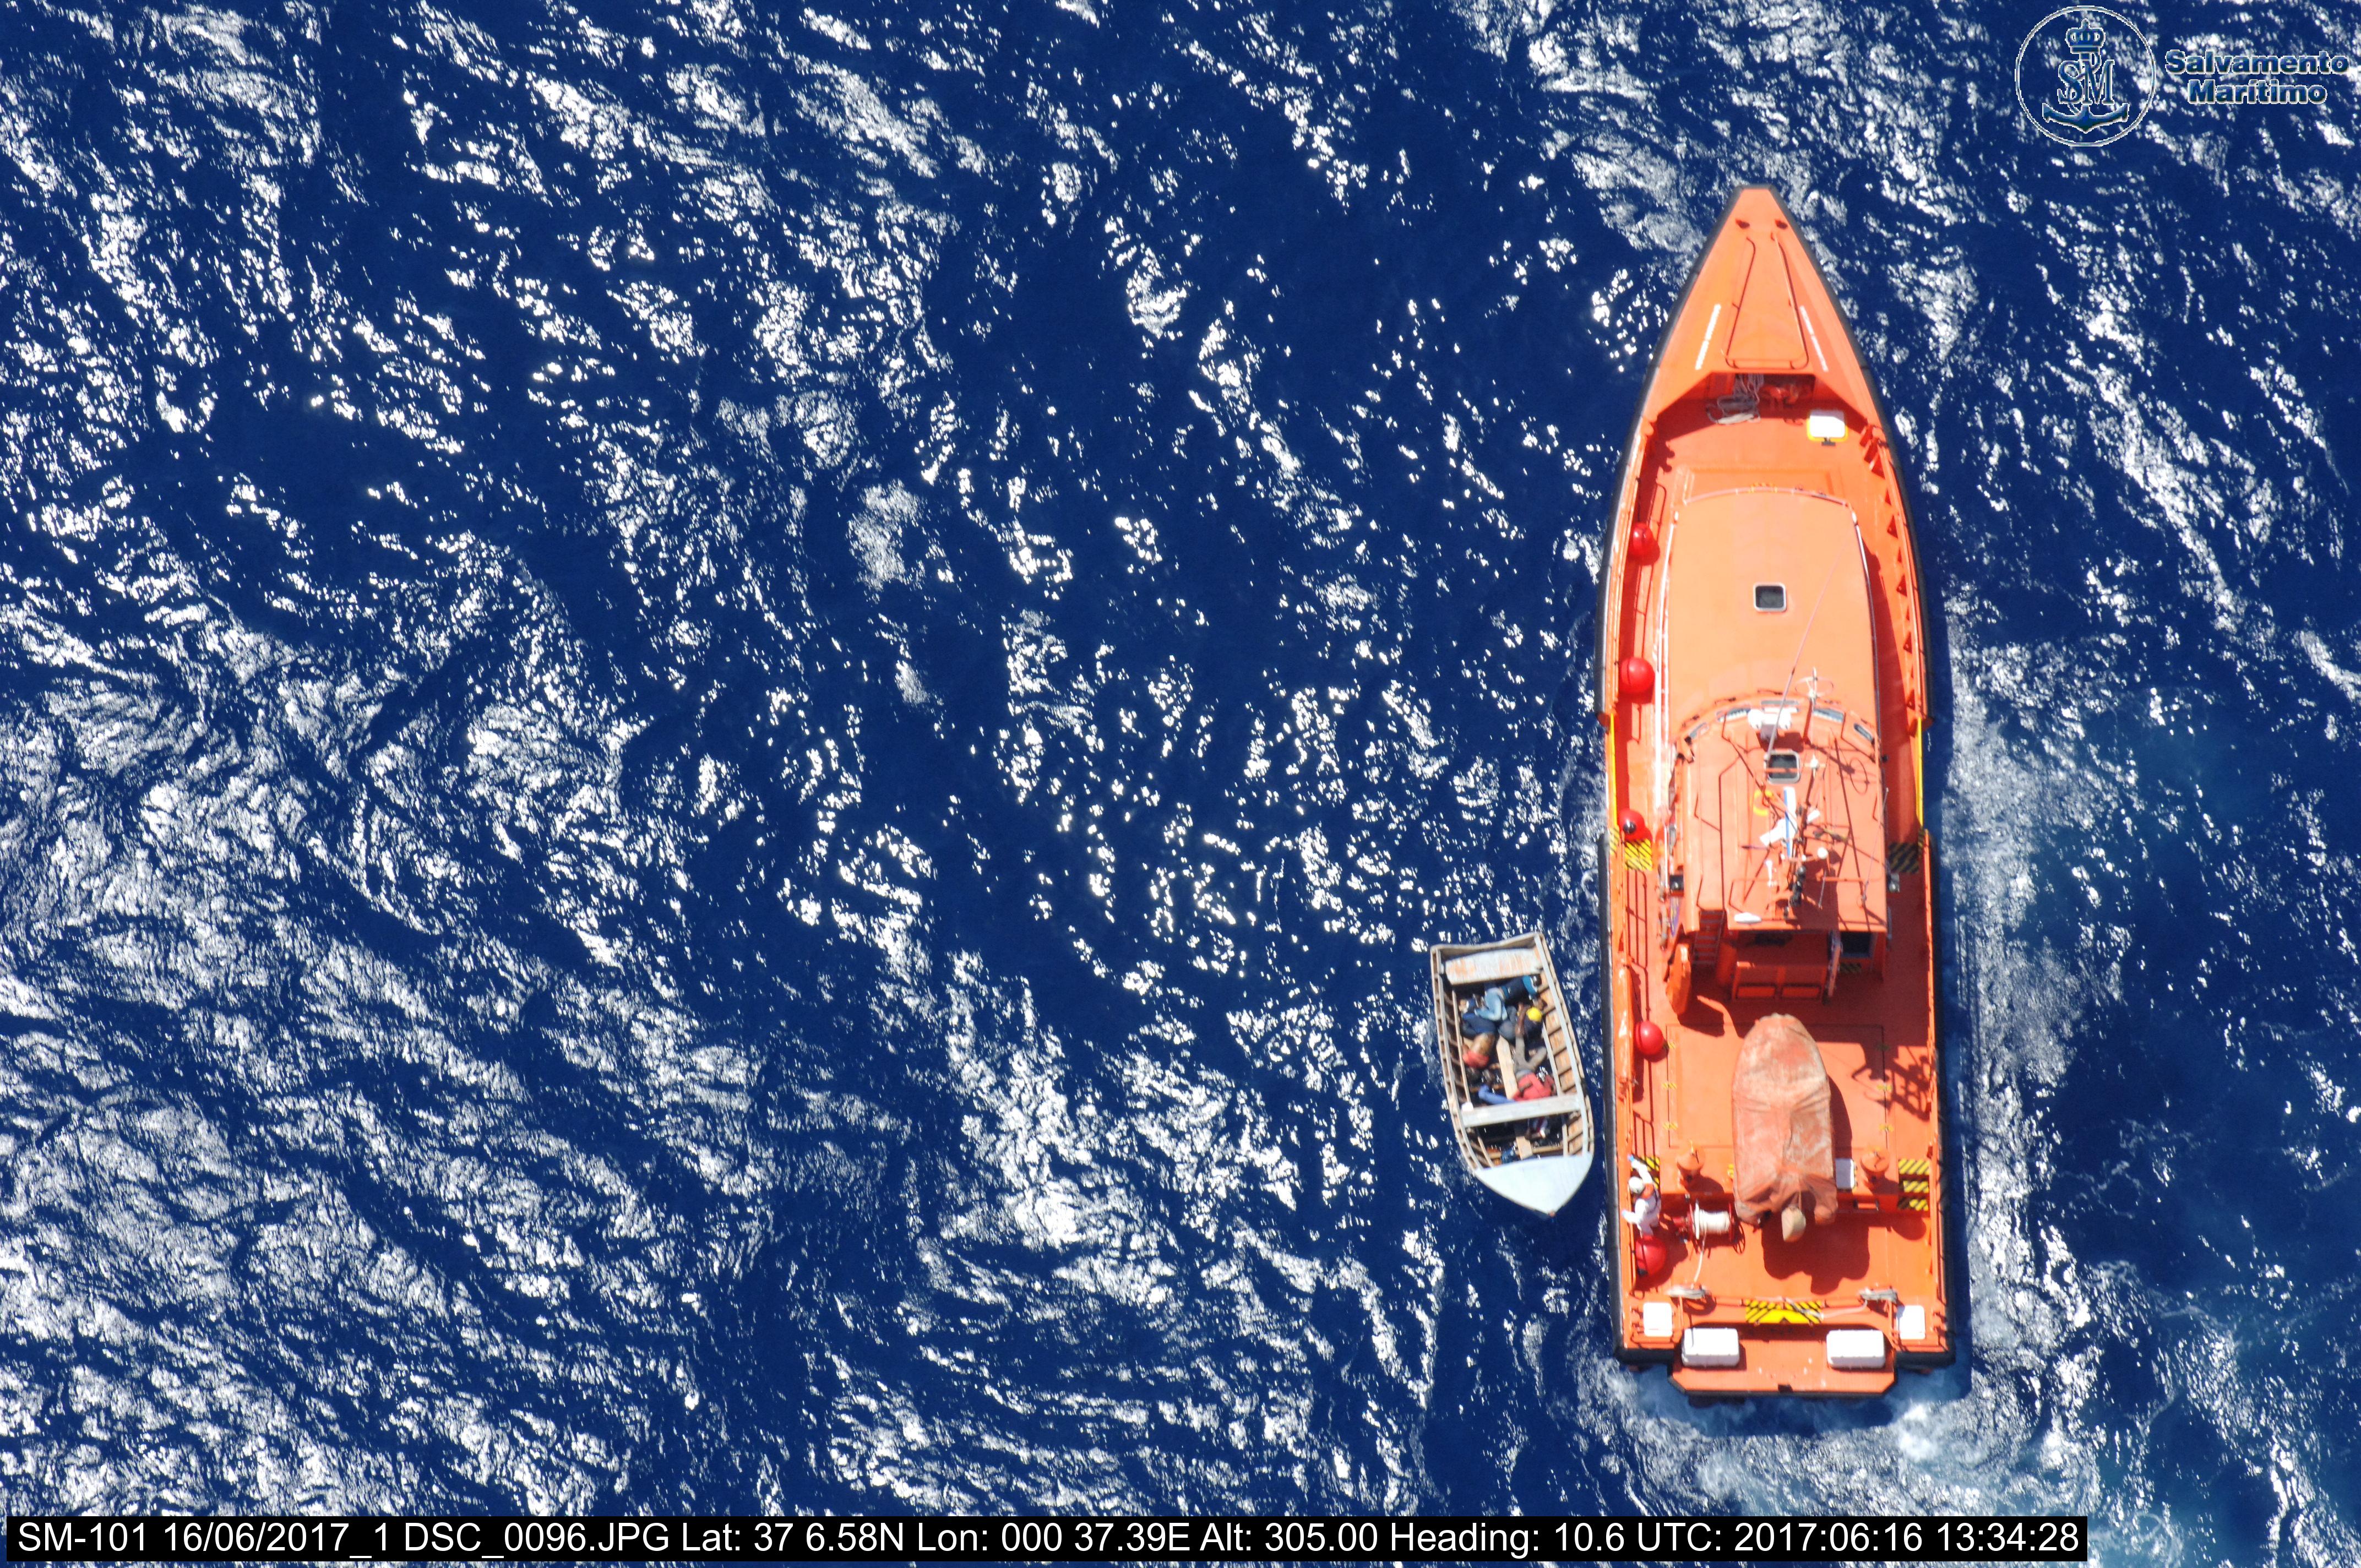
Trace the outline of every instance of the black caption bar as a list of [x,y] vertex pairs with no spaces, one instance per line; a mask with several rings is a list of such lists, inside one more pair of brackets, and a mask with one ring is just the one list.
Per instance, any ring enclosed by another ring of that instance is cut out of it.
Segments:
[[969,1562],[1250,1561],[1361,1562],[1378,1559],[1445,1558],[1488,1562],[1708,1558],[1738,1563],[2087,1562],[2088,1517],[1616,1517],[1398,1518],[851,1517],[848,1518],[24,1516],[6,1519],[7,1556],[21,1563],[405,1562],[894,1562],[937,1558]]

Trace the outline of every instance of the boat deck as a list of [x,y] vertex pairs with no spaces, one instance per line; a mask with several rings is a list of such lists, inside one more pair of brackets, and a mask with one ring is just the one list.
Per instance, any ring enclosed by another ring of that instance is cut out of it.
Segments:
[[[1632,1059],[1633,1077],[1618,1087],[1628,1150],[1661,1172],[1667,1219],[1686,1222],[1694,1200],[1724,1208],[1735,1177],[1730,1081],[1739,1042],[1760,1017],[1789,1013],[1814,1036],[1831,1080],[1839,1174],[1851,1174],[1839,1220],[1787,1243],[1773,1229],[1737,1228],[1731,1238],[1700,1246],[1667,1226],[1670,1265],[1660,1283],[1700,1287],[1713,1298],[1710,1310],[1675,1302],[1671,1334],[1644,1333],[1643,1300],[1664,1292],[1635,1291],[1626,1302],[1625,1341],[1637,1347],[1671,1352],[1688,1327],[1752,1324],[1749,1364],[1736,1370],[1679,1367],[1676,1381],[1694,1392],[1775,1392],[1873,1395],[1891,1384],[1894,1371],[1846,1372],[1828,1366],[1822,1349],[1827,1327],[1892,1327],[1895,1313],[1861,1303],[1860,1290],[1883,1288],[1929,1307],[1927,1343],[1942,1330],[1938,1204],[1917,1171],[1935,1172],[1940,1158],[1938,1062],[1926,996],[1909,997],[1910,986],[1840,985],[1834,1002],[1773,998],[1736,1001],[1700,993],[1675,1018],[1657,982],[1645,1012],[1666,1030],[1668,1050],[1661,1060]],[[1925,869],[1907,875],[1891,907],[1890,972],[1914,976],[1931,969]],[[1689,1148],[1697,1152],[1698,1174],[1686,1180],[1678,1161]]]

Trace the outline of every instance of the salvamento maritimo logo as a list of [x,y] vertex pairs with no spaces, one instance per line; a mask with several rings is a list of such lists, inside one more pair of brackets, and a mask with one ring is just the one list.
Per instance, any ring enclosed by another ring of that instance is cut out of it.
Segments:
[[2158,79],[2150,41],[2126,17],[2100,6],[2073,6],[2051,13],[2027,32],[2015,64],[2015,88],[2020,107],[2034,128],[2060,144],[2084,148],[2106,145],[2125,136],[2144,120],[2158,90]]

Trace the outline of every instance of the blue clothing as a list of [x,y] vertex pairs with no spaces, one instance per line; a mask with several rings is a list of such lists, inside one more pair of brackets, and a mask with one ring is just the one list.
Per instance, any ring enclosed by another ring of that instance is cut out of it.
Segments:
[[1463,1023],[1472,1025],[1477,1020],[1491,1026],[1481,1032],[1492,1032],[1516,1011],[1538,998],[1538,976],[1515,978],[1487,989],[1478,1002],[1470,1005],[1462,1015]]
[[1511,1014],[1500,987],[1488,989],[1481,1000],[1461,1014],[1461,1025],[1464,1032],[1472,1036],[1495,1035]]

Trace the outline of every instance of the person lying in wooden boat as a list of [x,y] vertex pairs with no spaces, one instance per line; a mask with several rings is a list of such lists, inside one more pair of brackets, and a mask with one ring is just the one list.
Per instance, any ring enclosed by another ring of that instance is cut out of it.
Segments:
[[[1504,1028],[1509,1028],[1527,1005],[1539,1001],[1538,976],[1521,976],[1488,988],[1459,1014],[1462,1031],[1468,1040],[1467,1061],[1472,1068],[1490,1059],[1496,1040]],[[1521,1037],[1522,1024],[1515,1025]]]
[[1464,1164],[1479,1181],[1528,1208],[1554,1213],[1579,1184],[1592,1161],[1592,1126],[1579,1064],[1546,946],[1537,932],[1502,941],[1463,947],[1438,944],[1429,950],[1444,1100]]

